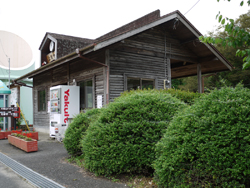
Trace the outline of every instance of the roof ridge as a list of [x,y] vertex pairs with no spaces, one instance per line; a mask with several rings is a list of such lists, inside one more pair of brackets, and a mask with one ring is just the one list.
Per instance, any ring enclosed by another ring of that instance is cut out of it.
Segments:
[[143,26],[148,24],[160,18],[160,10],[158,9],[141,17],[135,20],[109,32],[97,38],[96,37],[96,42],[100,42],[105,40],[105,39],[114,37],[121,34],[132,30]]

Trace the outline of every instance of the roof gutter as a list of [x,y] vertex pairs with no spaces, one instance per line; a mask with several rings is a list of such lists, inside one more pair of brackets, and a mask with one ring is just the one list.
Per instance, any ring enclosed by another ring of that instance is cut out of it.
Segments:
[[31,88],[33,88],[33,87],[28,85],[24,83],[18,82],[14,80],[12,80],[12,82],[11,86],[23,86]]
[[[13,82],[21,81],[22,80],[27,78],[31,78],[36,75],[45,71],[53,67],[58,66],[75,58],[78,58],[79,57],[77,53],[75,52],[73,52],[56,60],[39,68],[24,75],[20,77],[13,80]],[[96,44],[92,44],[83,48],[79,49],[79,52],[85,53],[86,54],[92,51],[94,48]],[[75,57],[74,56],[75,54]],[[60,62],[62,63],[59,63]]]

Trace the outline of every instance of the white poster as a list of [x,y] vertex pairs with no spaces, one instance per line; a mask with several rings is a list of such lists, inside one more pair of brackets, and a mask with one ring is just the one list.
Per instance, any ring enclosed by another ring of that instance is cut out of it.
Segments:
[[97,95],[97,108],[102,108],[102,95]]
[[51,105],[50,106],[50,101],[48,101],[48,113],[50,113],[50,109]]

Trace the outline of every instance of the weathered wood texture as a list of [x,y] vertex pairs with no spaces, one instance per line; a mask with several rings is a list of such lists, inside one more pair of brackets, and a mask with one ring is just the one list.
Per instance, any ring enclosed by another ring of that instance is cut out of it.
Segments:
[[[120,95],[126,88],[126,78],[134,78],[155,79],[155,85],[157,89],[164,89],[164,79],[167,79],[169,70],[167,70],[167,58],[171,56],[175,56],[184,59],[197,58],[191,51],[181,45],[179,41],[171,37],[168,33],[164,33],[159,30],[149,30],[145,32],[129,38],[121,42],[115,46],[110,51],[110,100],[112,100]],[[163,59],[166,58],[166,61]]]
[[[50,87],[57,85],[65,85],[69,82],[69,85],[73,85],[73,79],[75,79],[76,83],[83,81],[89,80],[93,80],[95,100],[95,107],[97,106],[96,95],[102,95],[103,99],[103,106],[104,104],[104,70],[105,68],[99,65],[94,64],[89,62],[85,60],[78,60],[78,61],[56,67],[53,69],[36,76],[33,79],[33,95],[34,123],[35,126],[49,126],[50,115],[48,112],[48,105],[46,107],[46,111],[42,111],[38,111],[38,91],[45,89],[46,93],[46,105],[50,99]],[[105,60],[104,53],[99,53],[94,60],[104,63]]]

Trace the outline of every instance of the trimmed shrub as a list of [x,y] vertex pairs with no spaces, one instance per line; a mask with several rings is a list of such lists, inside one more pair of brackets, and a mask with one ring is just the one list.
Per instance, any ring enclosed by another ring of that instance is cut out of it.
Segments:
[[203,96],[190,107],[184,110],[183,114],[178,114],[171,122],[163,137],[156,147],[156,151],[157,159],[154,163],[155,171],[155,177],[160,187],[250,187],[250,125],[250,89],[245,89],[238,85],[235,89],[226,87],[220,90],[214,90],[211,94]]
[[97,175],[101,174],[105,175],[125,173],[129,172],[146,173],[152,174],[152,163],[155,159],[155,144],[159,141],[173,116],[175,115],[178,110],[187,106],[186,104],[168,94],[158,90],[139,90],[126,93],[108,105],[106,109],[103,109],[97,122],[90,125],[82,142],[82,148],[85,154],[85,167]]
[[173,96],[190,105],[192,105],[196,99],[200,98],[200,97],[205,94],[191,92],[187,91],[180,90],[176,89],[169,89],[167,90],[163,90],[167,93],[169,93]]
[[90,109],[92,110],[87,110],[86,113],[81,112],[81,113],[76,116],[70,124],[65,133],[65,137],[63,140],[64,146],[69,154],[72,155],[81,155],[82,153],[80,142],[80,141],[85,133],[85,132],[89,126],[90,123],[96,120],[100,112],[100,109]]

